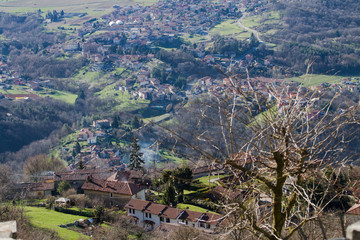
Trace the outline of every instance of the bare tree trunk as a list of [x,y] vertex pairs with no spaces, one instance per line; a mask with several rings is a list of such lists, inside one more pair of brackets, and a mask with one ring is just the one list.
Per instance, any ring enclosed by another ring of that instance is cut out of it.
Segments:
[[301,227],[299,229],[299,233],[300,237],[304,240],[307,240],[307,237]]
[[343,237],[346,238],[346,233],[345,224],[344,213],[342,210],[339,214],[340,222],[342,230]]
[[321,219],[319,215],[318,220],[319,226],[321,230],[323,237],[323,239],[327,239],[326,232]]

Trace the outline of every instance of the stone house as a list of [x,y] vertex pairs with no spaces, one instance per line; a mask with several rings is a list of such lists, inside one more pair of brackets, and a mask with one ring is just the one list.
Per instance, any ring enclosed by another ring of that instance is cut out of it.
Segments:
[[143,188],[143,187],[132,182],[124,181],[112,181],[96,179],[91,176],[89,176],[83,185],[82,188],[85,194],[92,198],[96,198],[103,202],[105,206],[110,207],[114,206],[118,206],[121,208],[135,195],[139,198],[145,199],[145,193],[143,190],[143,194],[139,194]]

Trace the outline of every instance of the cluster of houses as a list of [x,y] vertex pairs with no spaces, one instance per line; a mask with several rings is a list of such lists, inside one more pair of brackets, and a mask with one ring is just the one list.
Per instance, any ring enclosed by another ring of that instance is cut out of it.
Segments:
[[[193,227],[210,231],[218,231],[225,218],[218,214],[207,212],[206,213],[194,211],[187,209],[184,210],[160,204],[146,200],[148,189],[151,183],[149,180],[144,180],[144,175],[142,171],[135,170],[119,171],[114,168],[101,169],[95,168],[91,169],[78,169],[70,171],[58,172],[50,172],[40,177],[40,182],[32,183],[19,183],[15,185],[17,195],[22,196],[30,196],[38,198],[42,198],[49,195],[56,195],[58,186],[61,182],[66,181],[79,193],[101,201],[104,206],[109,207],[114,207],[125,208],[130,219],[135,223],[152,231],[163,224],[173,224]],[[221,169],[219,166],[215,167],[206,166],[194,171],[194,176],[198,177],[205,173],[209,173],[216,174]],[[68,204],[68,200],[64,203]]]
[[133,222],[141,226],[150,230],[153,230],[163,224],[175,224],[197,228],[207,230],[215,231],[219,229],[222,222],[223,222],[224,218],[222,215],[207,212],[205,213],[194,211],[188,209],[184,210],[165,205],[164,205],[149,201],[133,198],[126,204],[125,208],[129,217],[133,220]]
[[56,195],[58,187],[61,182],[65,181],[69,183],[71,187],[77,191],[77,193],[85,194],[93,199],[97,199],[103,203],[107,207],[117,206],[121,208],[133,197],[145,200],[145,189],[148,188],[149,182],[143,179],[143,172],[134,170],[118,171],[114,168],[100,169],[93,168],[91,169],[78,169],[70,171],[60,172],[52,172],[40,177],[41,182],[31,183],[18,183],[15,187],[17,191],[15,194],[19,197],[26,195],[32,197],[42,198],[49,195]]

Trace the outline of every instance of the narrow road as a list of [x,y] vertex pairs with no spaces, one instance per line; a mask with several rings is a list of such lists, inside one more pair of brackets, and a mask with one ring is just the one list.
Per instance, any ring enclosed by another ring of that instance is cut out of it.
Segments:
[[256,38],[257,38],[260,43],[264,43],[263,39],[262,41],[261,39],[259,35],[260,35],[259,32],[253,29],[247,27],[242,24],[241,21],[246,17],[247,13],[244,11],[242,16],[237,22],[238,26],[248,31],[253,33]]

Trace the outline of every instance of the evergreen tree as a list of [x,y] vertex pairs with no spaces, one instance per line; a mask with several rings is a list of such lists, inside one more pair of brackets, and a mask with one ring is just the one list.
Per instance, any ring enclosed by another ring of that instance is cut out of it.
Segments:
[[118,128],[119,126],[119,121],[117,116],[115,116],[112,123],[112,127],[114,128]]
[[81,151],[81,147],[79,143],[80,142],[76,142],[75,146],[75,150],[76,154],[80,153]]
[[130,160],[129,167],[132,170],[139,170],[143,168],[142,165],[143,164],[145,163],[143,159],[142,158],[143,153],[139,152],[140,151],[140,147],[138,144],[138,140],[134,135],[133,140],[133,141],[131,145],[131,151],[129,159]]
[[167,184],[165,191],[162,198],[163,202],[165,205],[169,205],[176,206],[176,195],[174,186],[173,186],[171,181],[170,180]]
[[78,169],[84,169],[85,168],[83,164],[82,159],[79,160]]
[[140,122],[137,116],[134,116],[132,123],[132,127],[136,129],[140,127]]
[[71,185],[66,181],[64,180],[60,182],[58,186],[57,191],[60,194],[62,194],[71,188]]

